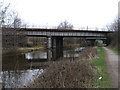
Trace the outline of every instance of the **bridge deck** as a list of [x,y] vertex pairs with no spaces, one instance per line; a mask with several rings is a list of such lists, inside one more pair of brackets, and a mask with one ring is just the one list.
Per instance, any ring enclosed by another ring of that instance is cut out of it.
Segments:
[[23,32],[28,36],[46,36],[44,37],[51,36],[55,36],[70,37],[107,37],[107,34],[112,32],[108,31],[100,31],[86,30],[77,30],[63,29],[46,29],[32,28],[5,28],[9,30],[15,29],[13,30],[19,30]]

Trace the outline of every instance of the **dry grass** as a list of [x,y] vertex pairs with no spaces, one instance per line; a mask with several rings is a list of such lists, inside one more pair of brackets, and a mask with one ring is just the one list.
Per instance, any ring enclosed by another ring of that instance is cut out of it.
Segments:
[[97,54],[97,50],[94,46],[94,48],[90,48],[86,50],[81,53],[79,54],[81,54],[80,59],[84,59],[82,58],[89,60],[94,60],[92,59],[96,58]]
[[32,84],[31,82],[29,86],[25,86],[25,87],[30,88],[88,88],[92,87],[92,84],[91,84],[94,78],[93,76],[94,72],[93,67],[91,65],[90,60],[96,56],[96,50],[95,48],[91,48],[83,52],[82,53],[81,57],[79,59],[69,60],[61,60],[53,62],[48,66],[50,67],[47,67],[45,72],[37,78],[36,78]]
[[44,50],[44,47],[40,46],[42,47],[24,47],[18,48],[18,51],[25,53],[28,52],[40,50]]

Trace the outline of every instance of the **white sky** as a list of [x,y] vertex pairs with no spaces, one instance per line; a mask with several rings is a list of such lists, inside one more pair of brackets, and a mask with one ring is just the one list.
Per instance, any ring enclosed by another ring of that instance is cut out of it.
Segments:
[[100,27],[100,28],[106,25],[107,24],[111,23],[117,15],[118,13],[118,1],[120,1],[120,0],[5,0],[10,2],[12,2],[13,8],[14,9],[18,12],[21,18],[26,22],[30,24],[38,25],[45,26],[43,25],[54,26],[58,26],[58,24],[62,21],[66,20],[72,24],[75,26],[73,27]]

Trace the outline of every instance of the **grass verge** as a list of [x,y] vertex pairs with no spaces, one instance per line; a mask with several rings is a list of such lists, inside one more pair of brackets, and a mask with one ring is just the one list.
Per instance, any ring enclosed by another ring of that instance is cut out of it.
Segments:
[[120,51],[115,48],[114,48],[110,46],[107,47],[112,50],[114,52],[120,55]]
[[[105,59],[105,52],[103,48],[101,47],[97,47],[98,55],[96,59],[94,60],[93,60],[92,64],[96,69],[94,70],[96,71],[95,74],[94,78],[95,76],[95,82],[94,80],[93,86],[95,86],[97,88],[110,88],[112,86],[109,75],[107,71],[107,67]],[[99,79],[99,77],[102,77],[102,79]]]

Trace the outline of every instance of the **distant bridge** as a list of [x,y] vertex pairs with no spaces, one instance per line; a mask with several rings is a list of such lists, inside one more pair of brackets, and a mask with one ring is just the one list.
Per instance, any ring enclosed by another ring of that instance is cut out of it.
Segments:
[[[49,50],[48,51],[48,59],[51,60],[51,58],[55,58],[60,57],[60,56],[62,52],[63,42],[63,38],[66,37],[83,37],[88,40],[91,41],[92,45],[94,45],[95,40],[98,39],[104,40],[104,43],[107,43],[107,39],[109,34],[113,32],[107,31],[100,31],[84,30],[78,30],[62,29],[47,29],[31,28],[23,28],[20,30],[24,31],[24,33],[28,36],[44,37],[47,37],[47,46]],[[52,48],[52,53],[50,49]]]
[[[52,56],[51,51],[52,50],[48,50],[48,58],[50,61],[52,57],[59,57],[59,53],[63,52],[62,51],[63,43],[63,38],[66,37],[83,37],[88,40],[92,40],[91,41],[94,45],[95,40],[98,39],[105,40],[103,41],[107,42],[107,39],[110,33],[113,33],[109,31],[100,31],[84,30],[74,30],[70,29],[72,30],[68,29],[48,29],[32,28],[14,28],[15,30],[19,30],[23,32],[29,37],[34,37],[32,36],[39,37],[47,37],[47,48],[50,49],[54,49],[54,52],[52,52],[56,54],[56,52],[58,56]],[[60,50],[57,50],[58,49]]]
[[107,37],[108,33],[112,33],[109,31],[99,31],[85,30],[76,30],[62,29],[44,29],[30,28],[21,28],[20,30],[24,31],[27,36],[45,36],[46,37],[51,36],[55,36],[59,37],[57,36],[62,37]]

